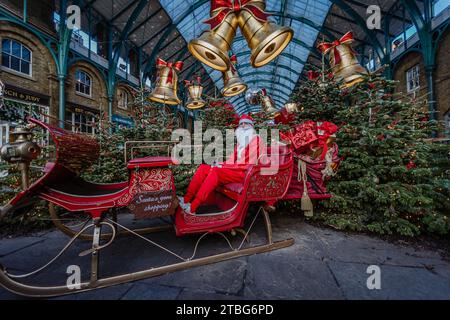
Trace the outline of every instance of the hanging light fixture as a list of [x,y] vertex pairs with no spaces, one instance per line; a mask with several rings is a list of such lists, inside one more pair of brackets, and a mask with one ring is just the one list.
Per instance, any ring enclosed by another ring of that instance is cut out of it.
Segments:
[[196,109],[201,108],[205,105],[205,101],[202,98],[203,87],[201,84],[201,77],[197,77],[196,81],[191,81],[185,80],[185,85],[187,89],[189,94],[189,98],[186,103],[186,108],[191,109]]

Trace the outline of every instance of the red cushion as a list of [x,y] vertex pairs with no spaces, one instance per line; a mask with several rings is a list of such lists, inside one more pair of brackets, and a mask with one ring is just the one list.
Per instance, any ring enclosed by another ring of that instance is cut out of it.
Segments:
[[220,185],[217,189],[217,191],[236,201],[238,201],[240,197],[240,195],[243,191],[243,184],[241,183],[231,183],[224,185]]
[[225,185],[224,184],[223,188],[230,191],[240,194],[242,193],[243,189],[243,184],[241,183],[230,183]]
[[137,158],[130,161],[129,162],[127,168],[132,169],[138,167],[142,168],[149,167],[165,167],[169,165],[179,164],[170,157],[144,157],[142,158]]

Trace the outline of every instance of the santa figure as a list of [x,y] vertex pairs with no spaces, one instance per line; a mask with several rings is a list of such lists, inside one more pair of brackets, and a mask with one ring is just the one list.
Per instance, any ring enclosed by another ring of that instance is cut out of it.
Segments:
[[247,115],[243,115],[239,121],[239,125],[235,132],[237,143],[233,153],[225,162],[213,165],[202,164],[195,173],[184,197],[179,197],[179,203],[183,210],[188,213],[195,213],[198,208],[219,185],[224,185],[230,183],[242,183],[245,177],[246,172],[249,166],[256,164],[260,155],[264,153],[265,149],[262,139],[255,132],[253,119]]

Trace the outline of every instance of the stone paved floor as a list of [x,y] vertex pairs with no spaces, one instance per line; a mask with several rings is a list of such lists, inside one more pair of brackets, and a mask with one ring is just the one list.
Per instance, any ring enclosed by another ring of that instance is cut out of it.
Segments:
[[[450,299],[450,261],[443,259],[438,252],[405,245],[394,244],[375,238],[363,235],[350,235],[332,230],[312,226],[295,217],[285,216],[273,216],[274,240],[292,237],[296,240],[293,246],[275,251],[231,260],[121,285],[57,298],[58,299],[234,299]],[[69,239],[55,230],[20,238],[0,240],[0,263],[8,268],[11,273],[29,271],[42,265],[60,250]],[[106,276],[141,270],[175,260],[156,248],[149,247],[143,240],[131,237],[120,237],[114,245],[105,249],[101,255],[103,268],[102,275]],[[78,257],[78,253],[88,248],[90,243],[79,241],[53,267],[31,279],[32,283],[61,285],[65,283],[67,266],[75,264],[80,266],[82,270],[89,270],[89,257]],[[187,257],[191,255],[197,237],[176,238],[172,231],[148,236],[153,240],[163,243],[182,256]],[[202,256],[212,253],[226,250],[225,241],[217,236],[206,237],[198,253]],[[368,290],[366,283],[369,275],[366,271],[369,265],[378,265],[381,271],[381,290]],[[262,243],[264,236],[263,224],[260,220],[251,239],[252,244]],[[24,299],[1,288],[0,299]],[[240,241],[235,237],[233,245]]]

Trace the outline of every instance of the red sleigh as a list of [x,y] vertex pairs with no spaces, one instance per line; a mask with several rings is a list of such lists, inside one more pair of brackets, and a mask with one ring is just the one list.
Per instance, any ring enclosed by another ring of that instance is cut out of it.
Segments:
[[[25,285],[15,280],[7,270],[0,266],[0,284],[10,291],[23,295],[40,297],[60,295],[109,286],[159,275],[187,268],[230,259],[236,257],[274,250],[292,245],[294,240],[290,239],[274,242],[268,210],[277,201],[287,197],[294,170],[293,154],[288,146],[268,148],[267,153],[259,164],[249,166],[244,182],[240,184],[230,184],[219,187],[198,210],[197,214],[189,214],[181,210],[177,202],[171,166],[178,164],[169,157],[148,157],[131,160],[127,165],[129,176],[128,182],[108,184],[98,184],[87,182],[79,175],[99,157],[99,147],[95,139],[89,136],[70,132],[30,118],[29,122],[47,129],[56,146],[56,158],[54,163],[48,163],[41,178],[10,201],[1,211],[2,215],[9,214],[22,210],[39,199],[47,200],[50,204],[52,217],[58,220],[53,205],[59,206],[71,212],[86,213],[90,219],[78,232],[70,230],[59,222],[55,222],[64,232],[73,236],[71,243],[82,236],[84,231],[93,228],[93,235],[85,238],[92,240],[92,249],[84,254],[91,254],[91,277],[89,281],[81,283],[78,289],[71,290],[64,286],[46,287]],[[177,235],[201,234],[200,241],[204,234],[241,231],[245,234],[240,246],[230,251],[203,258],[180,258],[181,262],[138,272],[105,278],[98,278],[99,252],[112,243],[119,229],[123,229],[127,232],[142,237],[141,231],[161,231],[165,226],[159,226],[142,230],[131,230],[118,223],[114,216],[116,209],[127,208],[139,218],[154,218],[175,215],[174,226]],[[264,219],[267,236],[267,244],[245,248],[245,242],[256,218],[261,213]],[[251,202],[261,206],[247,230],[243,232],[248,209]],[[101,246],[102,226],[111,229],[111,233],[102,236],[109,241]],[[277,165],[272,169],[274,161]]]

